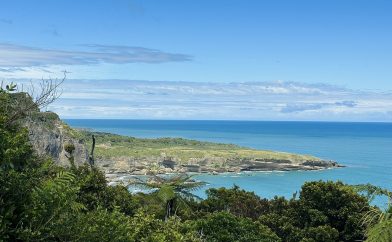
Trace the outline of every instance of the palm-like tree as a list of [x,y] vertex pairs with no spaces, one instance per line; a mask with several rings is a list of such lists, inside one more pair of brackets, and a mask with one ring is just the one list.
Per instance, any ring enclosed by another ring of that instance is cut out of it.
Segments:
[[181,174],[179,175],[168,176],[164,176],[152,175],[148,180],[139,179],[135,182],[133,182],[129,185],[134,185],[139,186],[151,191],[155,195],[165,204],[166,212],[165,217],[165,221],[171,216],[174,210],[174,206],[176,202],[183,202],[184,204],[191,199],[195,199],[200,200],[201,198],[196,195],[192,193],[206,184],[205,182],[195,181],[191,179],[193,177],[186,174]]
[[387,211],[380,213],[376,214],[378,221],[373,225],[369,227],[366,234],[367,236],[367,242],[388,242],[392,241],[392,208],[390,204],[389,207]]
[[363,219],[363,223],[367,226],[366,236],[367,236],[366,242],[388,242],[392,241],[392,192],[386,189],[381,188],[370,184],[365,185],[360,185],[356,186],[357,190],[365,194],[370,202],[376,197],[382,196],[387,197],[388,201],[387,209],[383,211],[375,207],[370,207],[369,211],[365,215]]

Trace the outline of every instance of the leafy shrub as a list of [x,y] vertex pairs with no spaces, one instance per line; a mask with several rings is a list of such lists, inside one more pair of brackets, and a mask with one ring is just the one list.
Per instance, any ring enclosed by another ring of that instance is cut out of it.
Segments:
[[256,241],[260,242],[264,241],[267,242],[271,241],[275,242],[280,241],[279,237],[274,233],[267,227],[257,222],[255,222],[248,218],[243,218],[237,217],[227,212],[217,212],[208,215],[204,218],[193,221],[190,222],[203,237],[207,241],[220,241],[224,242],[229,241]]
[[136,201],[134,197],[124,186],[116,185],[118,186],[108,186],[104,173],[95,168],[91,168],[86,164],[75,169],[74,172],[77,178],[80,188],[78,192],[78,201],[84,205],[89,211],[94,210],[101,207],[110,211],[117,207],[119,210],[127,215],[133,215],[139,205]]
[[244,190],[242,190],[237,186],[235,186],[231,189],[222,188],[216,189],[214,188],[207,190],[207,199],[203,200],[200,205],[200,209],[208,212],[221,211],[230,211],[233,215],[248,217],[253,219],[257,219],[261,215],[267,211],[269,207],[268,199],[262,199],[256,195],[252,192],[248,192]]
[[339,231],[339,239],[346,241],[361,240],[364,236],[364,231],[361,225],[361,219],[364,213],[367,212],[369,206],[366,198],[357,194],[352,187],[345,185],[341,182],[330,182],[332,181],[325,182],[320,181],[316,182],[308,182],[303,185],[300,194],[300,205],[307,209],[315,209],[323,213],[327,218],[326,224],[329,225]]
[[[275,198],[270,201],[270,208],[269,212],[261,216],[259,221],[269,227],[276,232],[279,237],[286,241],[299,241],[306,239],[318,241],[334,241],[336,238],[340,241],[349,241],[362,240],[365,235],[364,229],[361,225],[361,218],[366,212],[369,206],[365,198],[357,194],[351,187],[339,182],[328,182],[319,181],[315,182],[308,182],[303,185],[298,201],[293,199],[288,201],[283,198]],[[324,238],[321,240],[316,238]]]

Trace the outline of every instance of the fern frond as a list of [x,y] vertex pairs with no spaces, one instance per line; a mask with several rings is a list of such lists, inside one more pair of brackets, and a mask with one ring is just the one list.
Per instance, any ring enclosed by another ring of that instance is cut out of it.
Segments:
[[156,196],[164,202],[166,202],[175,198],[176,195],[174,191],[173,187],[169,186],[162,186],[158,191]]
[[388,242],[392,241],[392,220],[387,220],[383,221],[370,228],[367,233],[367,242]]

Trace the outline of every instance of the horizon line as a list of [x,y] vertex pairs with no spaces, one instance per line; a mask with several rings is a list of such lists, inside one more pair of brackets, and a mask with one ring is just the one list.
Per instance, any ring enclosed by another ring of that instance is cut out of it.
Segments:
[[66,120],[114,120],[135,121],[209,121],[230,122],[291,122],[318,123],[377,123],[392,124],[392,121],[332,121],[324,120],[326,121],[320,120],[246,120],[232,119],[234,120],[226,119],[146,119],[124,118],[61,118],[59,119]]

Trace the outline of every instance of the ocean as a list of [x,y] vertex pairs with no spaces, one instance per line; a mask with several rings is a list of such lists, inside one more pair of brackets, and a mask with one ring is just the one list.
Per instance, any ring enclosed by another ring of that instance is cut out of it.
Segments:
[[194,121],[172,120],[125,120],[67,119],[66,122],[73,127],[80,128],[88,128],[93,130],[137,137],[151,138],[160,137],[180,137],[197,140],[230,143],[253,148],[313,155],[324,159],[337,161],[347,167],[343,168],[317,171],[262,172],[254,172],[250,173],[210,175],[206,174],[195,176],[199,180],[205,181],[209,184],[204,189],[197,192],[198,196],[205,197],[205,189],[213,187],[231,187],[235,184],[246,190],[251,191],[262,197],[271,198],[276,195],[291,198],[293,193],[300,190],[301,185],[306,181],[325,180],[342,181],[349,184],[356,184],[371,183],[392,190],[392,123],[356,123],[334,122],[291,122],[269,121]]

